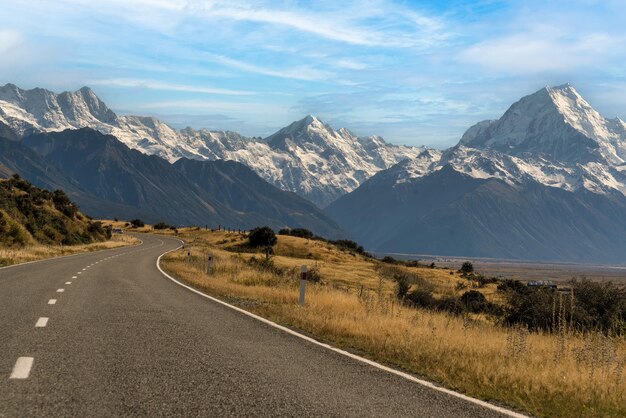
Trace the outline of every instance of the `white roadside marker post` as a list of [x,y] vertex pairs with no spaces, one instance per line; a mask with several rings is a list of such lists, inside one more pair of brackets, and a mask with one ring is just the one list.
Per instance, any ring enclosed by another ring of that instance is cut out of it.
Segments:
[[301,266],[300,283],[300,296],[299,300],[300,306],[304,306],[305,302],[305,293],[306,285],[307,273],[307,269],[306,265]]

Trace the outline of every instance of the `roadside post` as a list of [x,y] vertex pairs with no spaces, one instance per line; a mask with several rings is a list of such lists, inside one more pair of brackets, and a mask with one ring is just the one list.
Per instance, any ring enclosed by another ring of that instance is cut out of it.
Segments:
[[301,266],[300,281],[300,296],[299,300],[300,306],[304,306],[305,302],[305,294],[307,275],[307,267],[308,266],[305,265]]
[[213,259],[211,254],[208,254],[207,259],[207,274],[210,274],[212,270],[212,267]]

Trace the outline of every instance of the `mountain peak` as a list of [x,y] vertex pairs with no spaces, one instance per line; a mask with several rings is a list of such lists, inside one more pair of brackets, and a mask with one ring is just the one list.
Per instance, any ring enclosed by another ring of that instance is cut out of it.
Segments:
[[500,119],[492,122],[486,121],[476,125],[468,130],[463,137],[459,144],[482,149],[491,148],[513,155],[521,155],[525,153],[540,154],[559,161],[573,161],[582,163],[600,158],[615,162],[626,159],[626,147],[621,145],[626,137],[626,131],[619,129],[620,124],[603,118],[571,85],[567,83],[562,85],[543,88],[532,94],[524,97],[512,105]]

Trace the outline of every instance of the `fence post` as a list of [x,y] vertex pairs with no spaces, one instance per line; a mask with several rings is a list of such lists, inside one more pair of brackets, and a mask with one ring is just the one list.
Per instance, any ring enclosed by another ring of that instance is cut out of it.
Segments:
[[213,255],[209,254],[207,256],[207,274],[210,274],[212,270],[212,265],[213,261],[212,256]]
[[307,267],[308,266],[305,265],[301,266],[300,281],[300,295],[299,300],[300,306],[304,306],[305,304],[305,292],[306,288],[307,272]]

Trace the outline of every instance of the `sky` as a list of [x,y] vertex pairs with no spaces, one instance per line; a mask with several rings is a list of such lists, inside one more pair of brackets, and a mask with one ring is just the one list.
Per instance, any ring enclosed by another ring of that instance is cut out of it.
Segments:
[[545,86],[571,83],[603,116],[626,118],[626,13],[623,1],[559,0],[489,1],[476,0],[440,1],[344,0],[340,1],[102,0],[0,0],[0,84],[13,83],[23,88],[43,87],[58,92],[89,86],[117,113],[157,116],[173,126],[233,130],[249,136],[265,136],[311,113],[335,128],[346,127],[358,135],[381,135],[390,143],[444,147],[455,144],[468,127],[481,120],[498,118],[514,101]]

